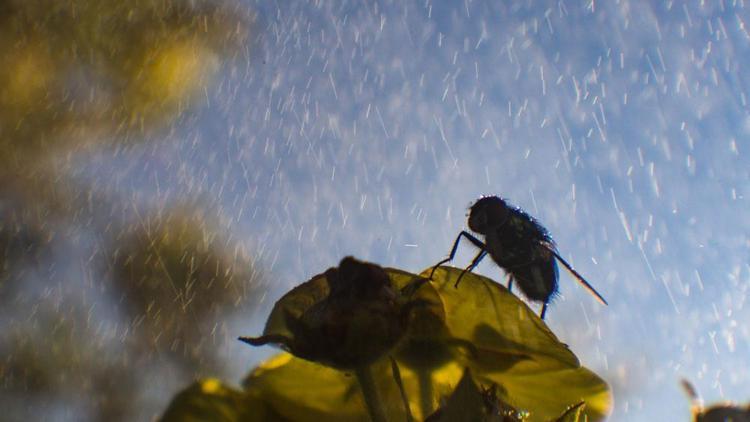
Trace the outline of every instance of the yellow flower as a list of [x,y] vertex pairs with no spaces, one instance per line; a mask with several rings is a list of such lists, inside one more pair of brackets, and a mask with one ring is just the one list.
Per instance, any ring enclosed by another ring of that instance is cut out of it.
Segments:
[[[292,353],[283,353],[259,365],[244,381],[244,390],[235,393],[245,398],[231,420],[254,422],[250,408],[275,420],[310,421],[426,420],[448,422],[455,420],[547,422],[601,421],[610,413],[612,398],[607,384],[595,374],[582,366],[566,345],[560,342],[532,310],[504,287],[487,278],[467,272],[459,288],[453,288],[461,269],[440,266],[431,280],[405,272],[345,258],[338,268],[333,268],[290,291],[276,303],[261,338],[242,338],[252,345],[276,343]],[[227,399],[217,399],[217,392],[225,391],[214,383],[190,395],[192,401],[183,398],[182,403],[209,403],[222,409]],[[170,408],[173,414],[182,408],[174,400]]]
[[[397,270],[385,269],[396,292],[415,290],[409,297],[411,302],[430,303],[410,311],[406,332],[390,352],[398,364],[410,413],[419,421],[437,410],[441,397],[449,397],[455,390],[466,368],[470,369],[476,383],[485,388],[495,385],[494,394],[498,402],[518,411],[527,421],[574,420],[602,421],[610,411],[612,398],[607,384],[595,374],[582,366],[570,349],[557,338],[528,306],[502,286],[487,278],[471,273],[466,273],[459,288],[452,287],[461,270],[442,266],[429,282],[415,284],[417,276]],[[355,378],[337,370],[283,354],[254,369],[245,381],[246,390],[255,392],[282,416],[295,421],[339,420],[369,420]],[[405,420],[406,409],[386,355],[372,363],[375,380],[389,420]],[[287,298],[290,314],[299,315],[326,296],[320,290],[307,288],[307,294],[295,293],[293,301]],[[291,336],[282,316],[272,314],[265,332]]]

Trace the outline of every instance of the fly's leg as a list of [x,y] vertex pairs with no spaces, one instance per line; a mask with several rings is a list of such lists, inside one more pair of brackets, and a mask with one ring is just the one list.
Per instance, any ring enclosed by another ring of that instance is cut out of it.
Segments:
[[508,292],[512,292],[512,289],[514,281],[514,277],[511,275],[510,274],[508,278],[508,282],[507,286]]
[[548,303],[543,303],[542,308],[540,315],[540,319],[544,320],[545,315],[547,308]]
[[472,271],[487,254],[487,251],[483,249],[478,253],[472,261],[470,265],[465,268],[461,273],[455,282],[454,286],[456,289],[460,281],[466,272]]
[[453,259],[455,255],[462,236],[467,238],[474,246],[482,250],[482,251],[486,251],[486,245],[481,241],[471,234],[466,231],[461,231],[457,237],[450,252],[449,256],[445,259],[439,262],[432,268],[429,279],[432,279],[432,277],[437,268],[443,264],[449,262]]

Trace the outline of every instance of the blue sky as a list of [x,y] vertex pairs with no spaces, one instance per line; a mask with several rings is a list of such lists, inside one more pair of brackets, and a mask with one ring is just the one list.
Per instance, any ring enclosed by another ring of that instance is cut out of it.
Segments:
[[[158,147],[132,152],[131,160],[168,160],[176,165],[156,170],[129,170],[141,177],[132,189],[152,193],[165,185],[172,196],[200,194],[217,202],[237,238],[243,238],[274,279],[268,301],[348,255],[417,272],[444,257],[464,223],[468,205],[483,193],[501,195],[538,218],[550,230],[562,254],[611,302],[602,308],[566,274],[561,273],[561,293],[547,315],[548,324],[588,366],[613,384],[616,404],[611,420],[687,420],[690,406],[678,383],[683,377],[693,381],[708,403],[718,400],[747,401],[750,388],[748,306],[750,226],[747,201],[750,177],[748,96],[750,55],[749,14],[741,2],[571,2],[424,2],[283,2],[246,2],[257,14],[256,37],[250,46],[250,60],[227,69],[203,108]],[[240,374],[250,368],[258,354],[228,340],[225,349]],[[478,271],[500,280],[503,273],[486,259]],[[236,323],[243,331],[260,330],[261,319]],[[466,248],[458,254],[455,265],[465,265],[474,252]]]

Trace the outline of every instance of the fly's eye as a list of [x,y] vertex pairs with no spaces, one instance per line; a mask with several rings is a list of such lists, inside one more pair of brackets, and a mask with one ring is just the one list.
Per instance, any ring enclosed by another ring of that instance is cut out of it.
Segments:
[[472,213],[472,220],[478,225],[483,225],[487,223],[487,216],[483,209],[482,211]]

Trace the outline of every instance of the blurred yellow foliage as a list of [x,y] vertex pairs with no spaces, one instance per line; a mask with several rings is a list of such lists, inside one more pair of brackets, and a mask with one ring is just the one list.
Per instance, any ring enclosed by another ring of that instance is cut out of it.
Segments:
[[213,77],[225,59],[236,55],[249,36],[252,17],[246,12],[242,12],[229,0],[141,0],[130,2],[115,0],[0,0],[0,57],[4,58],[0,72],[0,164],[11,159],[21,166],[37,163],[41,156],[52,156],[64,150],[99,144],[105,141],[140,138],[147,131],[164,127],[199,98],[205,96]]
[[35,40],[18,45],[6,52],[3,58],[3,65],[0,69],[0,80],[4,82],[0,87],[0,102],[3,106],[12,108],[21,107],[27,107],[44,96],[47,92],[54,77],[54,61],[48,51],[48,47],[42,40]]
[[165,46],[161,46],[152,52],[144,55],[144,61],[141,73],[136,79],[135,87],[138,91],[137,97],[141,100],[140,109],[147,110],[151,107],[163,107],[176,106],[180,109],[197,92],[201,92],[218,68],[219,58],[215,51],[211,50],[202,42],[195,39],[180,41],[174,41]]

